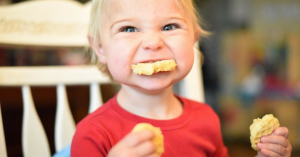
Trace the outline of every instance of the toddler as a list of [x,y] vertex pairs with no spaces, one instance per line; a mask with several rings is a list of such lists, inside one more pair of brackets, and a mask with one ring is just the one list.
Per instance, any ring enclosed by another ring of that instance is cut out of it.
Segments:
[[[86,117],[77,125],[77,129],[72,142],[71,151],[72,157],[150,157],[156,157],[156,148],[152,141],[155,135],[150,131],[143,131],[131,133],[132,128],[139,123],[149,123],[161,129],[164,137],[164,150],[163,157],[228,157],[227,150],[223,143],[220,128],[220,123],[216,114],[208,105],[190,100],[176,95],[172,91],[172,86],[186,76],[192,68],[194,59],[193,44],[200,38],[207,34],[198,24],[197,16],[192,0],[94,0],[89,29],[89,42],[98,59],[100,70],[105,73],[109,73],[113,79],[121,84],[121,88],[118,93],[101,107]],[[266,136],[258,146],[262,151],[257,156],[288,156],[291,152],[291,146],[287,140],[288,130],[284,128],[277,128],[272,135]],[[133,73],[132,66],[142,63],[149,64],[172,59],[177,63],[175,69],[168,71],[163,71],[149,75],[141,75]]]

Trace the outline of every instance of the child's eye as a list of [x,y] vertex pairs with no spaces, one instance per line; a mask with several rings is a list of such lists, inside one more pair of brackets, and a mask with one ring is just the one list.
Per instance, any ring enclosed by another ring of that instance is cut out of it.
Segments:
[[164,26],[162,30],[163,31],[170,31],[174,29],[179,28],[179,26],[175,24],[169,24],[165,26]]
[[129,26],[123,28],[122,27],[121,32],[137,32],[138,30],[136,28]]

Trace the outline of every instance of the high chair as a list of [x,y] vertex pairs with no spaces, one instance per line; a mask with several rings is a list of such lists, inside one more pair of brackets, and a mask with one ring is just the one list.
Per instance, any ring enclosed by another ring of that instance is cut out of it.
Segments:
[[[69,106],[66,94],[66,85],[79,85],[83,84],[90,85],[90,106],[89,111],[91,112],[97,108],[102,104],[102,99],[98,84],[109,83],[109,78],[101,74],[98,70],[96,66],[83,65],[81,66],[42,66],[34,67],[30,66],[18,67],[0,67],[0,86],[22,86],[23,108],[22,143],[23,155],[26,157],[44,157],[51,156],[48,140],[41,122],[35,108],[30,89],[31,86],[56,86],[57,90],[57,107],[55,123],[55,150],[59,151],[66,146],[70,144],[75,130],[75,124]],[[60,47],[85,47],[89,45],[86,38],[91,2],[83,5],[78,2],[65,0],[67,1],[29,1],[7,6],[0,6],[0,42],[3,47],[49,47],[53,48]],[[6,157],[6,150],[2,122],[2,117],[0,114],[0,157]]]
[[[35,108],[30,89],[31,86],[56,86],[57,93],[57,106],[55,122],[55,150],[59,153],[65,146],[70,145],[75,129],[75,123],[70,110],[66,94],[66,85],[77,85],[86,84],[90,85],[90,101],[89,112],[93,111],[103,103],[99,88],[99,84],[104,84],[111,83],[109,78],[100,73],[94,65],[83,65],[81,66],[46,66],[30,67],[26,66],[20,67],[0,67],[0,86],[21,86],[22,90],[23,103],[22,146],[24,157],[47,157],[51,156],[48,140],[43,126]],[[16,46],[23,47],[31,46],[44,47],[84,47],[88,46],[88,42],[86,38],[91,3],[82,4],[78,2],[70,0],[53,0],[49,1],[45,0],[39,1],[28,1],[0,7],[0,45],[10,47]],[[195,63],[191,71],[187,77],[178,84],[178,94],[198,101],[204,101],[201,72],[198,49],[195,47]],[[7,157],[1,111],[1,105],[0,107],[0,157]]]

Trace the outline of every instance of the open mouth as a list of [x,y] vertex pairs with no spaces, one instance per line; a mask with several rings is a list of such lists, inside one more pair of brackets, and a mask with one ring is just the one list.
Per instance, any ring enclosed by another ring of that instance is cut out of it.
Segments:
[[133,72],[136,74],[143,75],[151,75],[155,73],[161,72],[170,71],[174,70],[177,65],[175,61],[172,58],[171,60],[153,61],[143,63],[139,63],[135,65],[132,65]]
[[140,64],[152,64],[157,62],[166,61],[168,60],[158,60],[156,61],[146,61],[138,63],[135,65]]

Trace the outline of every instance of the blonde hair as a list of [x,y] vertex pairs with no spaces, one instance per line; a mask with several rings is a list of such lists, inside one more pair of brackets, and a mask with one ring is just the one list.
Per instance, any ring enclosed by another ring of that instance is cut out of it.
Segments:
[[[91,10],[90,20],[88,32],[88,36],[92,39],[90,44],[94,45],[98,45],[100,43],[104,40],[102,34],[105,23],[108,19],[108,9],[112,8],[115,1],[116,0],[93,0],[93,2]],[[206,31],[201,28],[200,24],[202,24],[202,21],[195,7],[193,0],[174,0],[178,6],[182,9],[191,20],[193,25],[194,30],[198,30],[199,32],[199,37],[203,38],[209,35],[209,32]],[[97,63],[97,65],[100,71],[107,75],[112,79],[113,79],[106,64],[101,63],[103,62],[98,61],[97,57],[93,51],[92,53],[92,49],[90,53],[92,63]]]

